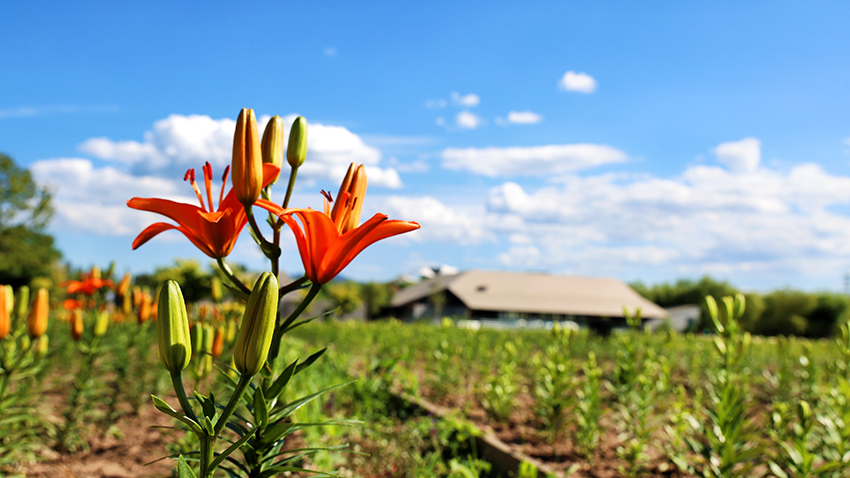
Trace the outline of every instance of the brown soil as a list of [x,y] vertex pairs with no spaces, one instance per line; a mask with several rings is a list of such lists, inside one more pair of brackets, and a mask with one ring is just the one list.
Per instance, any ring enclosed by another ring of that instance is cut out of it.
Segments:
[[106,436],[88,436],[90,450],[70,454],[60,454],[47,448],[43,452],[43,461],[23,466],[23,476],[37,478],[133,478],[170,476],[174,465],[172,461],[167,459],[145,466],[145,464],[156,460],[166,455],[164,435],[174,433],[172,430],[153,428],[152,425],[168,427],[173,425],[172,420],[158,411],[151,405],[145,405],[137,416],[126,415],[118,420]]

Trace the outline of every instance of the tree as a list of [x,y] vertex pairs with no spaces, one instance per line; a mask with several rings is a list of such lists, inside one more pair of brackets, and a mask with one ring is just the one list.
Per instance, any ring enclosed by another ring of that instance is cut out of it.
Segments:
[[136,281],[138,285],[147,286],[153,292],[167,280],[173,280],[179,283],[185,300],[189,302],[196,302],[211,297],[212,272],[204,271],[199,262],[192,260],[176,259],[174,266],[157,268],[152,275],[144,274],[137,276]]
[[37,277],[48,277],[52,275],[55,263],[61,258],[61,254],[54,246],[54,239],[43,231],[52,216],[51,194],[46,188],[38,186],[33,179],[29,170],[20,168],[10,156],[0,153],[0,283],[16,286],[28,285]]

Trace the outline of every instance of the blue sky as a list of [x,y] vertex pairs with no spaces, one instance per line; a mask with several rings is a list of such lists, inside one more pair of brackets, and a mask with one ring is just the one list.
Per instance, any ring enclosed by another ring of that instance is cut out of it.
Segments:
[[[431,265],[608,276],[653,283],[709,274],[747,288],[840,289],[850,261],[850,31],[845,27],[850,7],[844,2],[531,2],[375,2],[256,2],[248,6],[222,2],[121,4],[113,2],[6,2],[0,10],[0,147],[54,190],[57,212],[50,227],[66,257],[79,267],[115,260],[120,268],[143,272],[185,256],[207,261],[177,232],[164,233],[134,252],[129,247],[136,234],[159,217],[125,208],[129,197],[167,197],[194,202],[191,189],[181,181],[185,169],[210,161],[218,175],[227,163],[234,119],[242,107],[253,107],[259,117],[304,115],[310,124],[310,150],[294,205],[320,207],[319,189],[335,189],[349,161],[365,162],[371,180],[364,211],[422,223],[422,230],[371,247],[345,273],[355,279],[389,279]],[[230,259],[259,270],[264,264],[246,234]],[[285,269],[298,274],[301,265],[291,242],[285,251]]]

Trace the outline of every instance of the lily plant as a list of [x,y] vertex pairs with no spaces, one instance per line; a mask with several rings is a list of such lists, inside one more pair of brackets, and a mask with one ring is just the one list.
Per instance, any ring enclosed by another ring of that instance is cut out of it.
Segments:
[[[284,123],[278,115],[270,119],[261,140],[253,110],[243,108],[238,117],[234,137],[232,161],[223,174],[217,209],[213,205],[212,168],[208,162],[203,167],[205,191],[199,188],[191,168],[184,177],[192,186],[201,206],[157,198],[132,198],[127,203],[130,208],[162,214],[176,223],[157,222],[144,229],[133,242],[134,250],[164,231],[178,230],[205,254],[216,260],[230,290],[247,303],[232,353],[233,367],[225,366],[221,376],[232,392],[225,403],[219,403],[212,394],[186,393],[181,372],[191,362],[192,350],[187,314],[179,285],[170,281],[162,287],[158,300],[159,353],[180,404],[179,411],[155,396],[154,403],[159,410],[175,418],[197,436],[201,449],[177,458],[177,476],[211,478],[217,470],[225,470],[230,476],[269,477],[287,471],[314,472],[299,467],[301,457],[329,447],[294,450],[285,448],[287,437],[302,428],[341,422],[297,423],[291,414],[330,389],[288,401],[282,400],[288,382],[316,361],[327,349],[321,349],[303,361],[286,364],[278,360],[282,339],[285,333],[312,320],[301,316],[324,285],[343,271],[365,248],[381,240],[420,228],[418,223],[391,219],[379,212],[360,225],[360,219],[367,183],[365,166],[351,164],[335,199],[324,190],[324,211],[289,206],[298,171],[307,158],[307,123],[303,117],[296,118],[291,127],[288,146],[284,152]],[[269,269],[250,288],[225,262],[245,227],[269,262]],[[304,269],[303,277],[279,286],[280,243],[285,227],[293,233]],[[284,158],[290,170],[284,199],[278,204],[272,200],[272,188],[284,166]],[[307,288],[291,315],[282,318],[278,304],[285,296]],[[269,229],[262,230],[254,214],[255,205],[265,210]],[[220,446],[223,434],[228,434],[228,447]],[[229,172],[232,177],[232,188],[225,194]]]

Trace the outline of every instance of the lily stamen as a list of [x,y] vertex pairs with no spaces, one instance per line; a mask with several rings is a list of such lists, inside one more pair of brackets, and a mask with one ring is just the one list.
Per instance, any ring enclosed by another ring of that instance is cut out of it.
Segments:
[[212,194],[211,190],[212,170],[211,166],[209,162],[205,162],[203,168],[205,184],[207,194],[207,198],[209,203],[209,210],[214,211],[215,209],[213,205]]
[[222,186],[220,192],[219,204],[223,203],[224,193],[226,187],[229,171],[230,173],[230,165],[227,165],[225,169],[224,173],[222,177]]
[[208,212],[205,205],[200,191],[196,183],[195,176],[195,172],[194,168],[190,168],[184,177],[184,181],[188,180],[192,186],[201,205],[201,207],[204,212]]

